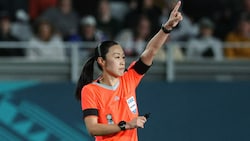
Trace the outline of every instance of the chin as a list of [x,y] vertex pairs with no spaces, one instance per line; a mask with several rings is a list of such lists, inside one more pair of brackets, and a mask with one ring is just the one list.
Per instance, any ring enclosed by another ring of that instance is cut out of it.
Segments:
[[117,74],[117,77],[123,76],[124,72]]

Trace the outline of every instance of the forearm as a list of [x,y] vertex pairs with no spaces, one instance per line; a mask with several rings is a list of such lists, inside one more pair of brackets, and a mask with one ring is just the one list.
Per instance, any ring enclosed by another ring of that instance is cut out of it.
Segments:
[[146,47],[145,51],[142,53],[141,58],[144,64],[145,63],[147,65],[151,65],[153,61],[154,56],[155,56],[161,47],[163,47],[163,46],[165,42],[169,36],[170,35],[165,33],[161,30],[159,30],[157,34],[150,40]]
[[90,127],[87,127],[87,128],[89,132],[92,136],[101,136],[113,134],[121,131],[120,127],[118,125],[114,124],[98,124],[100,123],[96,124]]
[[[119,132],[122,131],[118,124],[105,124],[97,123],[97,122],[96,118],[87,117],[86,119],[85,117],[85,122],[88,132],[93,136],[101,136],[114,134]],[[128,130],[136,128],[143,128],[146,121],[146,118],[144,116],[140,116],[133,119],[132,120],[125,123],[125,130]]]

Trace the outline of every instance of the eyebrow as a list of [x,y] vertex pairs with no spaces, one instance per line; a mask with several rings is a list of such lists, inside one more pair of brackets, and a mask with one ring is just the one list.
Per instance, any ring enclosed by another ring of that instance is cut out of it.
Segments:
[[112,55],[117,55],[115,54],[120,55],[126,55],[123,53],[114,52]]

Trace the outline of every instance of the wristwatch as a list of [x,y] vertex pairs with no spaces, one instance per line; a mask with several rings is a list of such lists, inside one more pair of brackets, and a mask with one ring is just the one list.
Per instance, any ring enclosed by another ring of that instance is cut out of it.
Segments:
[[161,29],[164,33],[169,34],[172,30],[173,29],[168,30],[170,29],[166,29],[164,25],[162,23]]
[[118,124],[118,125],[122,131],[126,130],[126,122],[124,121],[120,121]]

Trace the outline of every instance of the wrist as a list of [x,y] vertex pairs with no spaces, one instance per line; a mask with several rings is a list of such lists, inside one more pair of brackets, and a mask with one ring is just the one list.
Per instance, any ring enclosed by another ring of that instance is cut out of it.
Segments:
[[174,28],[172,26],[167,23],[168,24],[163,25],[165,24],[161,24],[168,30],[172,30]]
[[172,27],[167,25],[166,23],[166,25],[162,24],[161,29],[164,33],[169,34],[172,30],[173,28]]
[[125,128],[127,129],[125,130],[132,129],[130,124],[127,122]]
[[118,124],[119,128],[123,131],[129,128],[127,128],[127,123],[124,121],[120,121]]

